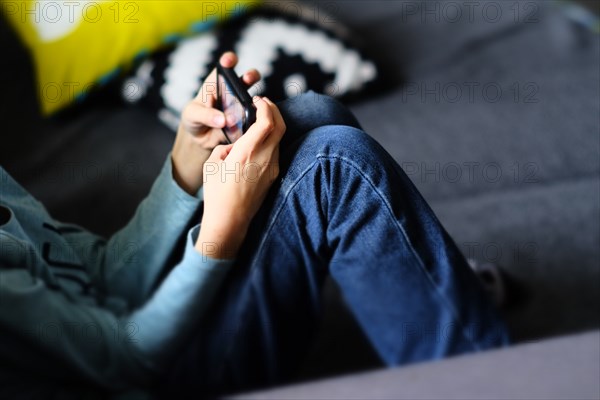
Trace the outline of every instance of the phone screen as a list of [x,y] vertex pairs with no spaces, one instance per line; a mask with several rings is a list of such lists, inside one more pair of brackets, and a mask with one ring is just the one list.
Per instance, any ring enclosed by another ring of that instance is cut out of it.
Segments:
[[239,139],[243,134],[244,121],[245,117],[245,111],[243,106],[239,100],[235,95],[234,92],[225,79],[221,74],[217,74],[218,78],[218,89],[220,94],[221,106],[225,116],[226,124],[223,130],[231,143],[233,143]]

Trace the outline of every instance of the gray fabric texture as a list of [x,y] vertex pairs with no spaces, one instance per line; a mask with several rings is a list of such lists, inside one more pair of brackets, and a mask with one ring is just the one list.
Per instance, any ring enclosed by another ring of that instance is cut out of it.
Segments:
[[587,328],[597,327],[600,307],[600,271],[598,267],[600,235],[599,225],[600,183],[597,178],[590,177],[518,190],[513,190],[433,203],[433,209],[466,256],[485,262],[492,262],[501,265],[513,284],[511,295],[515,304],[504,311],[515,339],[522,340],[567,333]]
[[546,399],[597,399],[600,395],[600,363],[600,332],[593,331],[587,333],[522,345],[503,350],[485,352],[474,355],[457,357],[434,363],[426,363],[404,368],[377,371],[317,382],[230,397],[234,399],[320,399],[324,400],[379,399],[401,400],[408,399],[446,400],[451,399]]

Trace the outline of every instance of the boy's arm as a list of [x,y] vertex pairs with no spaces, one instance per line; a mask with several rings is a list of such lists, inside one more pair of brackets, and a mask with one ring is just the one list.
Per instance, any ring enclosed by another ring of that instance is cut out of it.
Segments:
[[48,378],[75,382],[84,380],[108,389],[119,390],[135,387],[149,387],[153,379],[169,365],[171,360],[191,337],[193,328],[211,302],[232,262],[212,259],[200,255],[193,246],[199,228],[195,228],[188,237],[184,258],[170,273],[150,300],[142,307],[129,314],[117,316],[108,310],[72,299],[63,292],[49,288],[47,284],[24,269],[0,269],[0,358],[7,367],[17,370],[26,370]]
[[[90,266],[90,272],[107,293],[124,297],[132,307],[139,307],[149,296],[154,288],[177,244],[196,213],[202,200],[203,166],[213,150],[224,138],[221,128],[226,124],[223,113],[215,108],[216,98],[216,73],[214,69],[206,79],[194,100],[189,103],[183,112],[180,125],[171,155],[147,198],[143,201],[131,222],[107,242],[82,230],[72,230],[69,240],[84,245],[76,246],[84,262]],[[233,68],[237,63],[237,55],[228,51],[219,59],[222,67]],[[257,70],[249,70],[241,78],[249,88],[261,78]],[[211,242],[212,238],[203,238],[203,242]],[[220,254],[212,254],[216,259]],[[219,213],[212,218],[219,218]]]
[[96,286],[108,296],[116,296],[126,300],[131,308],[140,307],[148,298],[157,285],[159,277],[163,276],[167,263],[189,227],[201,204],[202,196],[200,189],[195,197],[185,192],[174,180],[171,155],[166,161],[148,196],[141,203],[131,221],[107,241],[87,231],[67,224],[55,223],[81,259]]

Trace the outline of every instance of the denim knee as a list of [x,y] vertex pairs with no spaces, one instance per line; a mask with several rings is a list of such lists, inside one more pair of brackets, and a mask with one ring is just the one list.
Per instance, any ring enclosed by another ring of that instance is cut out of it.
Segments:
[[308,132],[305,136],[300,146],[298,151],[305,153],[311,153],[316,156],[331,156],[335,157],[366,158],[370,159],[383,157],[387,157],[385,150],[370,136],[360,129],[352,126],[335,124],[337,125],[327,125],[316,128]]
[[292,174],[300,172],[314,163],[326,160],[331,163],[337,163],[341,162],[351,164],[361,173],[377,179],[384,179],[386,174],[399,168],[390,155],[371,137],[363,131],[355,127],[343,125],[326,125],[313,129],[306,134],[293,146],[283,151],[280,160],[284,166],[285,170],[289,169]]
[[355,127],[360,129],[360,125],[350,110],[338,101],[328,96],[327,96],[310,91],[301,95],[290,98],[278,104],[280,110],[287,127],[287,131],[286,135],[296,138],[301,136],[317,128],[329,125],[342,125]]
[[322,124],[325,125],[344,125],[353,126],[358,128],[360,127],[354,116],[347,107],[335,98],[312,91],[307,92],[295,97],[287,99],[285,102],[294,108],[304,110],[305,113],[313,115],[323,115],[330,116],[331,120],[331,124]]

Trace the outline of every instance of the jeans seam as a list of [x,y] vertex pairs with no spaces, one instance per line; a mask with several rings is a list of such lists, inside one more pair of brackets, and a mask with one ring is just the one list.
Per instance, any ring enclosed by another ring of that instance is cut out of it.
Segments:
[[[259,259],[258,255],[263,251],[266,242],[272,231],[278,217],[281,213],[290,194],[299,183],[318,162],[318,160],[316,160],[309,165],[291,185],[290,188],[283,193],[283,199],[280,206],[275,211],[274,215],[270,220],[263,237],[258,247],[257,252],[253,258],[255,260]],[[236,331],[232,340],[226,351],[224,352],[224,356],[220,366],[221,371],[219,375],[222,375],[222,372],[227,361],[230,357],[232,349],[236,342],[235,338],[241,333]],[[258,268],[254,260],[250,266],[248,277],[249,283],[253,280]],[[242,322],[246,320],[249,310],[241,305],[242,310],[239,311],[239,321]]]
[[[355,169],[358,173],[373,189],[386,209],[394,224],[407,243],[414,258],[418,261],[418,265],[439,298],[446,306],[452,314],[453,319],[459,323],[461,327],[461,333],[473,347],[477,351],[482,349],[465,333],[465,326],[456,309],[446,297],[442,293],[425,267],[423,262],[414,248],[404,229],[393,216],[390,204],[386,201],[385,197],[367,175],[364,174],[359,167],[351,159],[341,156],[335,156],[318,153],[314,162],[307,166],[283,193],[280,205],[275,211],[273,216],[270,220],[259,246],[256,255],[260,254],[264,248],[265,244],[273,229],[275,222],[283,210],[288,198],[295,188],[318,163],[322,160],[336,160],[344,163]],[[241,333],[235,331],[235,336],[225,352],[221,365],[222,370],[226,362],[230,357],[233,347],[236,342],[235,337]],[[249,277],[250,282],[253,278],[258,268],[254,260],[250,266]],[[249,310],[245,309],[240,312],[239,320],[244,321],[247,317]],[[260,257],[254,256],[255,260]]]
[[371,186],[386,208],[389,215],[405,240],[409,247],[411,252],[417,261],[428,282],[435,288],[435,291],[440,299],[452,313],[453,319],[457,321],[460,325],[462,334],[471,344],[475,350],[479,351],[481,348],[469,336],[465,331],[465,325],[457,310],[442,292],[425,267],[423,261],[414,248],[413,245],[401,224],[393,217],[393,213],[390,205],[381,192],[368,176],[364,174],[356,163],[347,157],[334,155],[317,154],[317,159],[334,159],[347,164],[352,168],[356,170],[359,175]]

